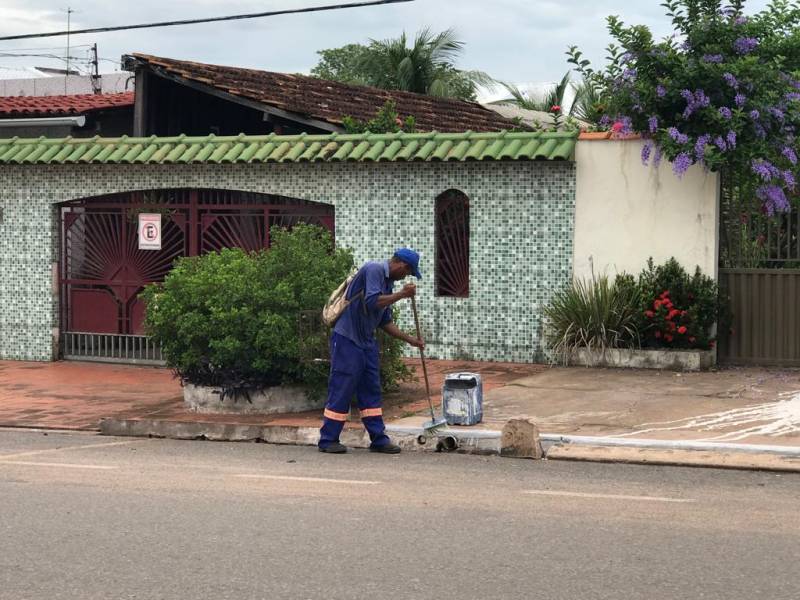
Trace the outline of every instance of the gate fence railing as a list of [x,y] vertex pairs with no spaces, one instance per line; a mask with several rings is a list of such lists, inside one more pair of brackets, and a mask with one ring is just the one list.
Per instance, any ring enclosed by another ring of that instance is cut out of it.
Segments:
[[67,360],[75,360],[161,366],[165,365],[161,347],[146,336],[140,335],[108,334],[83,332],[66,332],[62,334],[61,345],[62,357]]

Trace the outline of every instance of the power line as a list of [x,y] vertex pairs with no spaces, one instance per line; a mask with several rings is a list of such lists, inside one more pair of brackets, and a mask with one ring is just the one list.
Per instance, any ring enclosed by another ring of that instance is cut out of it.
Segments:
[[78,30],[5,36],[0,37],[0,41],[60,36],[137,29],[184,25],[268,17],[288,14],[309,13],[370,6],[384,5],[415,1],[413,0],[374,0],[361,2],[294,9],[211,18],[194,19],[122,26],[97,28]]

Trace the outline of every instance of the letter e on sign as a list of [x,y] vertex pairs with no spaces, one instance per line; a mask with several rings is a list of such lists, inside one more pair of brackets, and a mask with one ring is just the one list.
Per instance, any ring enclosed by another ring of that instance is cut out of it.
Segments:
[[161,250],[161,214],[157,213],[139,213],[139,222],[138,231],[139,247],[140,250]]

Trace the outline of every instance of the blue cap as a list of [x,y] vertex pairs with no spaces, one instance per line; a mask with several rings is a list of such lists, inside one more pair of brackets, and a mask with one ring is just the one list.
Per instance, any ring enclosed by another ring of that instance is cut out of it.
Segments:
[[398,248],[394,253],[393,257],[406,263],[411,267],[412,273],[417,279],[421,279],[421,275],[419,269],[419,254],[415,251],[409,248]]

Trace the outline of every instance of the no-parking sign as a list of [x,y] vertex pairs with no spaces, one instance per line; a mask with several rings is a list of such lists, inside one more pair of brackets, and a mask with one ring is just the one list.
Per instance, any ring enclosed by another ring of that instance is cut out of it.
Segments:
[[138,234],[140,250],[161,250],[161,214],[157,213],[139,213],[139,221]]

